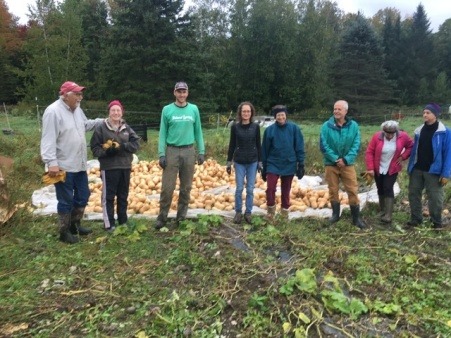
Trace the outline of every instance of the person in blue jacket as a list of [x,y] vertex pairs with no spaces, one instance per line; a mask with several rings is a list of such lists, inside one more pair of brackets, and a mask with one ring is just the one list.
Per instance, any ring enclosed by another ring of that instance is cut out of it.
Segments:
[[261,174],[262,178],[267,184],[266,196],[268,217],[271,219],[275,216],[276,208],[276,188],[279,177],[281,180],[281,215],[283,219],[288,219],[290,203],[290,194],[292,181],[295,174],[300,180],[304,175],[304,162],[305,156],[303,136],[299,127],[294,123],[287,120],[287,108],[283,105],[277,105],[272,108],[272,113],[277,122],[270,126],[264,131],[262,146],[262,170]]
[[431,220],[433,224],[433,228],[438,229],[443,227],[441,218],[444,198],[444,193],[443,188],[447,183],[451,174],[451,130],[438,120],[442,108],[438,104],[430,103],[423,108],[423,116],[424,124],[418,127],[414,132],[414,143],[408,167],[409,178],[409,185],[410,221],[406,223],[408,228],[412,228],[421,224],[423,220],[422,213],[422,204],[421,202],[423,189],[425,189],[428,199],[428,206]]
[[330,225],[337,222],[340,217],[339,180],[343,183],[344,188],[348,195],[353,224],[362,229],[366,227],[365,223],[360,219],[360,208],[358,194],[358,183],[354,164],[360,148],[360,133],[358,123],[346,116],[348,112],[348,103],[342,99],[334,103],[333,116],[323,124],[320,134],[320,148],[324,156],[325,172],[325,178],[328,185],[330,200],[332,208],[332,216],[329,220]]

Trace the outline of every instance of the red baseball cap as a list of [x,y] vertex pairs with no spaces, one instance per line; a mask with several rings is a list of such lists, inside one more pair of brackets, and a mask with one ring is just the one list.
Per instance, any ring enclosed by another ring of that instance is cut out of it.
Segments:
[[59,93],[61,95],[67,94],[69,92],[80,92],[84,90],[86,88],[81,86],[80,86],[74,82],[70,81],[66,81],[68,82],[65,82],[61,85]]

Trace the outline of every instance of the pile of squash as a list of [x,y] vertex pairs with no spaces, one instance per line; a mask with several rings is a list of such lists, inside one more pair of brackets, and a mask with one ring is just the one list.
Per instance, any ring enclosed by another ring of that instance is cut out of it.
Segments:
[[[235,176],[233,170],[231,175],[227,174],[225,166],[212,159],[208,159],[201,165],[195,165],[195,171],[190,198],[189,209],[201,209],[217,211],[234,211]],[[162,170],[157,161],[140,161],[132,166],[128,206],[128,214],[158,215],[159,207],[159,195],[161,190]],[[305,211],[308,207],[316,209],[330,207],[328,190],[315,190],[311,188],[300,188],[296,176],[293,180],[290,211]],[[102,185],[99,168],[90,168],[88,172],[91,195],[86,209],[86,213],[102,213],[101,201]],[[254,192],[254,205],[266,210],[266,199],[265,194],[266,184],[258,174]],[[177,181],[176,187],[171,206],[171,211],[176,211],[178,199],[179,182]],[[348,204],[347,198],[340,192],[341,204]],[[280,193],[277,193],[276,200],[280,206]]]

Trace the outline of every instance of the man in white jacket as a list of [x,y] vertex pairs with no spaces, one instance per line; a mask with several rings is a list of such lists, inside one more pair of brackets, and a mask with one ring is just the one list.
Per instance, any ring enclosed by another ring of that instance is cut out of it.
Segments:
[[60,235],[60,241],[71,244],[79,241],[77,235],[88,235],[92,230],[81,227],[80,222],[89,199],[90,193],[88,184],[87,167],[87,148],[85,132],[94,129],[96,125],[102,123],[103,119],[88,120],[80,106],[83,96],[84,87],[80,86],[74,82],[68,81],[61,85],[59,93],[59,99],[47,107],[43,116],[43,125],[41,141],[41,157],[51,177],[57,176],[60,171],[66,171],[66,180],[55,184],[56,196],[58,201],[57,208],[59,217]]

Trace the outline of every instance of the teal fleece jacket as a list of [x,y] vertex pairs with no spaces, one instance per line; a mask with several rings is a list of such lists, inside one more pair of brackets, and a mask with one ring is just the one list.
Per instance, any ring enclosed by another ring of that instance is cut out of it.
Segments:
[[333,116],[322,125],[320,135],[320,149],[324,156],[324,164],[327,166],[331,166],[336,165],[336,161],[341,158],[345,161],[346,165],[354,165],[360,148],[360,133],[358,123],[347,117],[345,123],[342,127],[336,126],[335,119]]

